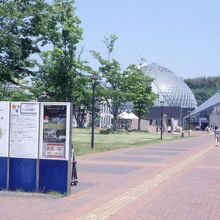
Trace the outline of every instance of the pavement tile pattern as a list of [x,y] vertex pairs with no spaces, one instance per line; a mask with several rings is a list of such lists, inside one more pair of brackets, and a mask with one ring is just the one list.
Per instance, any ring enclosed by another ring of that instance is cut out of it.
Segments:
[[192,219],[197,220],[220,220],[220,148],[214,146],[214,136],[205,134],[198,137],[184,139],[177,141],[160,143],[143,147],[124,149],[102,153],[77,157],[77,166],[79,182],[77,186],[72,187],[72,192],[69,196],[62,198],[58,196],[39,194],[15,192],[0,192],[0,220],[23,219],[59,220],[64,219],[90,219],[99,220],[110,219],[121,220],[126,219],[131,220],[135,219],[152,220],[188,220]]

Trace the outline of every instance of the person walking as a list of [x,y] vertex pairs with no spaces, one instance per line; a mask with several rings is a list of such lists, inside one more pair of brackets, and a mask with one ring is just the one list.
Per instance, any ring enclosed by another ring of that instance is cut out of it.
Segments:
[[218,146],[220,135],[220,130],[217,125],[216,127],[215,125],[214,133],[215,137],[215,142],[217,147]]

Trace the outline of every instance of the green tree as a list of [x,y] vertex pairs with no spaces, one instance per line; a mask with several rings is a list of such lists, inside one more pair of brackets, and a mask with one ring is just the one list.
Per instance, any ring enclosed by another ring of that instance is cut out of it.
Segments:
[[218,91],[219,91],[220,87],[220,77],[218,76],[211,76],[209,77],[199,77],[190,79],[186,79],[184,80],[185,82],[190,88],[194,94],[197,101],[197,104],[200,105],[208,99]]
[[157,96],[156,94],[152,92],[151,84],[153,80],[153,79],[149,77],[144,75],[144,73],[142,69],[133,64],[134,65],[131,65],[125,70],[123,75],[126,80],[125,86],[125,90],[126,90],[131,93],[132,93],[132,97],[133,109],[134,113],[138,116],[138,130],[141,130],[141,119],[146,117],[147,112],[150,106],[152,106]]
[[5,0],[1,1],[0,8],[0,82],[4,84],[9,82],[14,84],[18,84],[19,80],[33,73],[34,61],[29,57],[32,55],[40,52],[39,48],[44,31],[44,21],[45,13],[48,9],[48,5],[45,1],[41,0],[18,1],[12,0]]
[[42,64],[39,64],[39,71],[33,81],[33,89],[32,91],[38,100],[57,101],[69,101],[73,103],[74,114],[79,126],[82,127],[84,123],[87,112],[90,107],[91,99],[91,88],[89,84],[92,81],[85,75],[89,72],[92,72],[91,68],[83,61],[80,58],[81,53],[77,54],[77,45],[82,39],[83,30],[80,26],[80,20],[75,14],[74,0],[55,0],[53,4],[51,4],[50,9],[47,13],[45,22],[47,25],[47,33],[44,38],[44,42],[51,45],[49,49],[41,54]]
[[75,118],[77,123],[78,127],[83,128],[88,114],[91,110],[92,101],[92,92],[91,87],[92,89],[91,80],[89,77],[82,75],[80,76],[76,77],[75,82],[73,96],[73,104],[74,110],[73,108]]
[[[128,101],[133,102],[134,108],[135,113],[138,115],[139,119],[143,118],[146,114],[148,107],[152,105],[154,100],[156,96],[151,90],[151,83],[153,79],[144,75],[143,71],[135,65],[130,65],[126,70],[122,71],[119,62],[112,58],[112,53],[114,49],[115,42],[118,38],[114,35],[110,35],[110,37],[105,37],[104,41],[103,41],[106,45],[108,53],[108,59],[104,59],[98,52],[92,51],[92,55],[97,59],[100,65],[99,69],[100,73],[103,78],[103,83],[99,87],[100,96],[104,98],[108,106],[113,117],[113,128],[116,129],[118,116],[120,114],[126,110]],[[140,119],[137,128],[140,129]]]
[[131,93],[126,90],[124,85],[126,82],[124,77],[123,76],[123,71],[121,70],[120,63],[114,59],[111,59],[111,54],[112,54],[117,37],[114,35],[110,35],[110,37],[105,37],[105,40],[103,41],[106,45],[108,52],[108,59],[104,59],[101,55],[101,54],[95,51],[91,51],[91,53],[95,59],[99,62],[100,66],[99,69],[100,75],[103,79],[103,83],[98,86],[98,90],[100,97],[102,97],[106,102],[111,114],[113,115],[113,129],[116,130],[117,128],[117,123],[118,115],[126,110],[126,103],[131,100]]

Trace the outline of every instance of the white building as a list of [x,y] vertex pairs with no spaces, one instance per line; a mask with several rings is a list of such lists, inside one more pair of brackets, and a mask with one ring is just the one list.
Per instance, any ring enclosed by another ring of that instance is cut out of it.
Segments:
[[107,103],[106,101],[102,101],[100,104],[100,118],[99,127],[102,128],[111,128],[111,123],[112,115],[111,115],[109,107],[108,108]]

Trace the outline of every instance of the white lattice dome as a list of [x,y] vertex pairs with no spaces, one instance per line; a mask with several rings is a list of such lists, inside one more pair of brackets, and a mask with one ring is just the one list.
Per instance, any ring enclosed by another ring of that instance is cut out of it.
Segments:
[[179,106],[187,108],[193,108],[197,107],[197,103],[193,93],[183,80],[180,78],[174,73],[165,67],[160,66],[155,63],[151,63],[153,64],[142,66],[142,67],[146,75],[152,77],[154,80],[152,84],[152,88],[153,92],[159,94],[160,97],[155,104],[155,106],[160,105],[159,100],[163,99],[165,101],[164,105],[169,106]]

